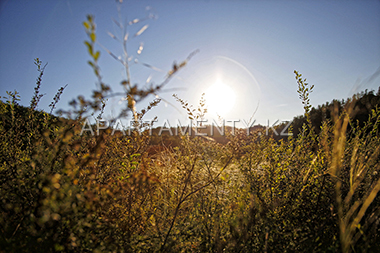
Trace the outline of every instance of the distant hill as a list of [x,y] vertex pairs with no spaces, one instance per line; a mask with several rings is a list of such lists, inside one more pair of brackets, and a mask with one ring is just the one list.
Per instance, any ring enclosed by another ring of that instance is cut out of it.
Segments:
[[[214,126],[206,125],[197,129],[186,127],[177,128],[173,127],[169,128],[158,127],[151,129],[150,145],[161,145],[167,147],[175,147],[180,145],[180,135],[188,135],[192,137],[201,136],[221,144],[226,144],[229,140],[226,134],[232,132],[232,127],[226,125],[224,129]],[[12,117],[19,120],[23,119],[34,118],[35,127],[39,128],[39,125],[55,123],[55,126],[58,122],[61,124],[69,123],[69,120],[49,114],[45,112],[36,110],[16,104],[14,105],[13,116],[9,104],[0,101],[0,116],[1,128],[8,132],[12,127]],[[354,96],[356,100],[356,112],[352,120],[353,125],[358,124],[361,128],[368,119],[373,108],[380,107],[380,86],[377,92],[366,90]],[[345,105],[352,100],[352,98],[344,100],[334,100],[310,109],[310,119],[315,132],[318,134],[323,122],[332,118],[332,112],[336,105],[341,112]],[[286,136],[277,135],[273,133],[273,130],[265,126],[255,125],[249,129],[250,135],[260,132],[260,135],[266,135],[267,130],[270,136],[276,140],[287,138]],[[304,114],[293,118],[291,125],[293,136],[298,136],[302,128],[302,125],[307,122]],[[287,133],[289,129],[284,129],[287,124],[283,123],[274,127],[278,134],[283,131]],[[122,137],[121,133],[117,133],[116,136]],[[96,129],[94,124],[92,129]],[[17,131],[25,132],[20,129]]]
[[[353,125],[358,124],[361,128],[368,119],[371,112],[376,106],[380,108],[380,87],[376,94],[373,90],[371,91],[366,90],[355,95],[356,104],[355,108],[356,112],[352,120]],[[151,145],[162,145],[168,147],[173,147],[179,145],[181,132],[190,136],[194,137],[197,135],[193,128],[191,129],[183,127],[181,129],[173,127],[169,128],[155,127],[152,131]],[[338,106],[340,113],[346,104],[352,100],[352,98],[344,100],[334,100],[318,106],[317,108],[313,107],[310,111],[310,117],[314,131],[318,134],[324,121],[332,119],[332,112],[335,106]],[[226,144],[228,140],[226,133],[232,131],[232,128],[228,126],[225,127],[225,133],[221,133],[222,130],[214,126],[206,125],[202,128],[198,128],[198,135],[203,134],[222,144]],[[280,133],[284,130],[284,133],[288,133],[289,129],[283,129],[287,127],[287,123],[283,123],[274,127],[278,135],[274,134],[273,130],[268,127],[260,125],[256,125],[250,128],[249,132],[251,135],[258,132],[262,135],[266,135],[267,130],[271,137],[277,140],[286,139],[286,136],[281,136]],[[307,122],[305,114],[293,118],[289,128],[292,128],[293,136],[298,136],[302,128],[302,125]]]
[[[355,105],[355,113],[352,122],[354,125],[359,124],[360,127],[362,127],[369,117],[372,111],[376,106],[380,108],[380,86],[376,94],[373,90],[371,91],[366,90],[362,92],[355,95],[354,98],[356,100]],[[319,133],[323,122],[326,120],[332,119],[332,112],[335,106],[339,107],[339,112],[341,112],[347,103],[351,102],[352,98],[345,100],[338,100],[334,99],[332,102],[328,102],[315,108],[311,108],[310,114],[310,118],[313,126],[316,133]],[[303,124],[306,123],[306,117],[303,115],[294,117],[292,124],[293,129],[293,133],[296,137],[299,134]],[[349,131],[352,128],[348,128]]]

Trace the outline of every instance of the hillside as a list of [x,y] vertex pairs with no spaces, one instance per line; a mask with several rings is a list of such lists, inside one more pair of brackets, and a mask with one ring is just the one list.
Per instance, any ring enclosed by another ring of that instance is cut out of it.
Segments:
[[[0,160],[1,228],[0,247],[7,252],[41,251],[46,252],[62,251],[69,252],[95,251],[104,252],[116,251],[133,252],[150,251],[175,252],[179,250],[205,252],[314,251],[348,252],[347,246],[358,252],[375,252],[380,246],[379,229],[380,151],[379,126],[380,122],[379,93],[365,92],[356,96],[356,103],[334,101],[310,110],[310,121],[303,115],[293,120],[294,137],[278,139],[274,133],[265,136],[266,127],[256,125],[249,136],[244,129],[236,129],[233,136],[228,128],[225,136],[214,129],[213,139],[188,135],[173,135],[158,128],[140,133],[132,130],[131,135],[113,134],[111,127],[93,135],[88,132],[81,135],[83,120],[69,120],[27,107],[18,106],[15,94],[9,93],[9,100],[0,103]],[[212,134],[209,129],[202,129],[199,133]]]

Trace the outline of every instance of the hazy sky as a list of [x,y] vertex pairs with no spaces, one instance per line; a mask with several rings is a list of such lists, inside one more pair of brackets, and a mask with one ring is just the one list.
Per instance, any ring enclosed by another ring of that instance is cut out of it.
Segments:
[[[148,28],[142,35],[129,40],[128,49],[130,55],[163,71],[157,71],[138,64],[131,64],[132,82],[144,86],[148,77],[156,84],[161,82],[175,61],[180,62],[195,50],[199,51],[168,85],[166,89],[175,89],[179,97],[197,105],[202,93],[219,80],[231,87],[236,97],[234,107],[224,117],[228,119],[249,119],[258,106],[254,118],[260,123],[288,120],[304,111],[298,98],[297,87],[293,71],[298,70],[315,87],[310,101],[315,106],[332,100],[346,98],[357,92],[367,89],[377,90],[380,84],[380,1],[371,0],[357,1],[276,1],[220,0],[124,1],[121,12],[123,20],[131,20],[153,14],[157,17],[128,27],[131,36],[148,23]],[[27,105],[33,94],[37,72],[33,60],[37,57],[47,64],[41,90],[44,95],[38,109],[49,110],[48,106],[58,89],[68,84],[58,108],[67,108],[70,100],[80,94],[89,97],[95,88],[96,78],[87,62],[90,58],[83,42],[87,38],[82,24],[88,14],[94,14],[99,42],[118,55],[122,53],[120,45],[108,35],[107,31],[116,35],[121,34],[112,19],[118,20],[116,1],[32,0],[20,0],[8,1],[0,0],[0,95],[5,95],[7,90],[17,90],[21,93],[22,104]],[[121,89],[120,82],[125,78],[122,66],[98,46],[101,53],[100,60],[101,74],[115,92]],[[186,113],[174,99],[171,91],[159,94],[175,107],[163,102],[147,118],[157,115],[161,123],[165,118],[174,123],[176,119],[184,119]],[[108,101],[107,118],[117,114],[118,108],[126,105],[118,98]],[[145,49],[138,56],[137,51],[141,41]],[[138,107],[145,107],[150,99],[146,99]]]

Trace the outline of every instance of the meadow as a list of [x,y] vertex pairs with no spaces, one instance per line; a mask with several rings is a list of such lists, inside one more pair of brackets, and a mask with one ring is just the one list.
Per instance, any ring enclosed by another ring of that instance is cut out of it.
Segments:
[[[247,135],[245,129],[236,129],[235,134],[227,130],[224,142],[185,134],[151,152],[152,145],[158,146],[170,137],[150,135],[139,122],[130,135],[111,134],[112,129],[102,130],[97,136],[87,132],[81,135],[83,124],[90,111],[94,117],[101,118],[107,97],[113,96],[111,88],[103,83],[98,64],[100,53],[95,49],[96,35],[94,19],[89,15],[84,24],[88,37],[86,47],[91,58],[89,64],[98,80],[98,86],[91,98],[79,96],[71,102],[72,110],[54,113],[65,87],[59,89],[50,106],[51,112],[36,110],[41,97],[41,83],[45,69],[40,59],[35,59],[38,75],[34,94],[28,107],[21,106],[17,92],[8,92],[0,104],[0,232],[0,252],[265,252],[377,252],[380,247],[380,199],[378,195],[380,188],[380,107],[380,93],[364,92],[342,102],[336,101],[319,108],[311,108],[309,95],[314,88],[295,70],[295,89],[304,108],[304,115],[295,119],[290,130],[294,135],[284,138],[262,134],[260,129]],[[137,111],[136,104],[152,94],[158,93],[191,58],[193,54],[171,69],[163,83],[143,89],[131,84],[129,77],[121,82],[125,89],[124,97],[129,101],[118,117],[131,116],[138,122],[160,102],[155,99],[141,111]],[[179,97],[178,102],[191,118],[200,120],[207,112],[206,107],[207,101],[201,100],[196,110]],[[121,62],[128,71],[128,60]]]

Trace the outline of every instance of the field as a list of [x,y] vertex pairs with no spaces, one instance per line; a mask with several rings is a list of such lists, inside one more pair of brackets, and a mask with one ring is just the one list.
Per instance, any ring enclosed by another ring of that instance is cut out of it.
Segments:
[[[380,199],[378,195],[380,188],[380,92],[363,92],[344,102],[336,101],[319,108],[311,108],[309,95],[313,90],[296,70],[295,86],[304,107],[305,114],[295,119],[289,131],[294,135],[280,138],[271,131],[267,136],[261,127],[248,133],[246,129],[227,130],[223,141],[185,134],[174,137],[151,135],[142,124],[137,123],[129,135],[113,134],[112,127],[98,132],[83,131],[88,108],[101,118],[110,88],[102,82],[98,64],[99,53],[94,49],[96,40],[94,20],[90,15],[84,25],[89,38],[86,43],[91,59],[90,64],[99,82],[98,88],[90,99],[79,96],[71,102],[72,109],[54,117],[55,108],[65,87],[60,89],[50,105],[50,113],[36,110],[40,97],[41,81],[45,70],[41,61],[36,59],[38,74],[35,92],[28,107],[20,106],[18,92],[9,92],[1,101],[0,138],[0,252],[268,252],[377,252],[380,247]],[[128,105],[122,113],[132,116],[139,123],[149,109],[153,110],[159,101],[153,101],[142,111],[136,111],[136,104],[149,95],[157,92],[184,66],[191,57],[169,70],[166,82],[142,91],[127,80],[123,82]],[[202,119],[206,113],[205,107],[206,101],[200,100],[199,109],[194,110],[183,99],[177,99],[191,119]]]

